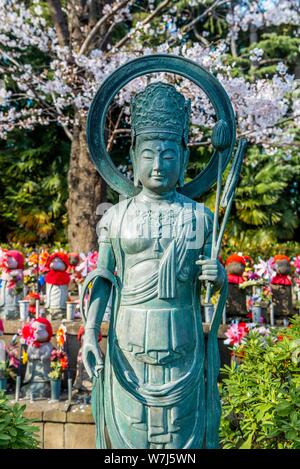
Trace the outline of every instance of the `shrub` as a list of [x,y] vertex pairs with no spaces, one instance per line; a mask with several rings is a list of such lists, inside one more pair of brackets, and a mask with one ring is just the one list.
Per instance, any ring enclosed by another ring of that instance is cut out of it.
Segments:
[[256,449],[278,449],[282,448],[293,449],[300,449],[300,317],[293,320],[291,326],[279,329],[253,328],[240,346],[233,351],[234,356],[239,357],[240,363],[238,364],[232,361],[231,366],[226,366],[221,370],[224,377],[221,387],[222,415],[220,433],[223,448]]
[[31,424],[35,421],[22,416],[26,406],[17,404],[11,405],[9,404],[8,399],[3,392],[0,392],[0,449],[31,449],[38,448],[38,441],[35,434],[39,429]]

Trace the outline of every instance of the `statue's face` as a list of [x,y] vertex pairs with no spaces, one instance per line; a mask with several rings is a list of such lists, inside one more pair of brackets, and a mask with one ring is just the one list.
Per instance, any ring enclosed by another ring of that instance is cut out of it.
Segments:
[[18,265],[18,263],[14,257],[10,256],[8,256],[7,259],[7,265],[8,269],[14,270],[12,269],[17,269]]
[[32,325],[32,327],[34,330],[34,337],[35,341],[40,342],[47,342],[48,340],[48,333],[45,325],[39,322],[35,321],[34,321]]
[[181,158],[182,148],[176,139],[168,139],[168,135],[164,138],[153,135],[153,137],[140,135],[137,139],[135,151],[138,174],[140,182],[144,187],[157,193],[167,192],[175,188],[178,181],[181,169]]
[[66,266],[62,260],[59,258],[57,257],[56,256],[50,264],[50,269],[57,271],[64,271],[66,270]]
[[226,266],[226,271],[230,274],[238,275],[242,275],[243,274],[245,270],[245,266],[241,263],[237,262],[232,262]]
[[288,275],[290,272],[290,263],[286,260],[279,260],[277,261],[276,261],[275,265],[277,273],[285,275]]

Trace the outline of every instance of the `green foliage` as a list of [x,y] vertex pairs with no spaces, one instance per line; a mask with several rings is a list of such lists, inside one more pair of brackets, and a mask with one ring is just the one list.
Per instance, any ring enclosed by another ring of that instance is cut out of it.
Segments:
[[243,357],[239,365],[226,366],[221,370],[224,376],[221,386],[222,413],[221,428],[221,442],[225,449],[235,448],[242,449],[300,449],[300,317],[296,318],[290,328],[273,329],[270,336],[262,336],[257,332],[250,332],[245,344],[238,351],[242,353]]
[[4,361],[6,362],[0,362],[0,378],[11,378],[15,380],[16,378],[16,371],[14,367],[9,364],[9,360]]
[[[299,214],[300,198],[298,189],[300,170],[300,160],[297,154],[290,154],[290,159],[286,162],[286,155],[279,151],[273,156],[265,153],[257,147],[253,146],[249,148],[242,170],[241,177],[237,188],[230,218],[223,241],[223,248],[227,251],[242,251],[249,254],[266,253],[274,254],[276,249],[295,255],[300,247],[294,241],[297,237],[297,233],[299,229]],[[207,198],[207,204],[213,209],[214,195],[212,192]],[[289,246],[286,242],[290,241]]]
[[52,243],[56,241],[65,242],[67,186],[67,175],[70,145],[63,133],[58,127],[50,126],[46,128],[38,128],[31,132],[14,131],[0,147],[0,179],[1,183],[0,192],[1,201],[0,212],[1,229],[0,236],[3,241],[16,242],[31,244]]
[[11,405],[4,393],[0,391],[0,449],[33,449],[38,448],[38,441],[35,434],[39,429],[33,425],[34,420],[24,417],[24,411],[27,406],[17,404]]
[[268,70],[264,72],[264,66],[267,61],[273,58],[284,61],[287,66],[293,67],[295,63],[299,60],[299,54],[300,38],[295,37],[291,37],[288,35],[284,35],[278,34],[274,33],[266,33],[262,35],[261,40],[256,43],[249,48],[250,50],[255,48],[259,48],[264,51],[263,62],[261,68],[261,73],[267,74]]

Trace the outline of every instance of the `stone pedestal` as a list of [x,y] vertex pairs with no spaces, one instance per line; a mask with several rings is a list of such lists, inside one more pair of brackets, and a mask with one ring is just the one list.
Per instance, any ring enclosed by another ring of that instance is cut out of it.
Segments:
[[237,318],[241,319],[246,318],[247,313],[246,302],[246,293],[245,289],[240,289],[238,284],[234,284],[228,283],[228,295],[226,309],[226,319]]
[[292,292],[292,287],[289,285],[281,285],[271,284],[272,294],[272,301],[274,305],[274,311],[275,319],[287,318],[293,315]]
[[42,400],[31,403],[25,400],[19,403],[26,404],[26,408],[24,414],[27,418],[32,418],[38,420],[33,424],[39,428],[38,436],[41,449],[94,449],[96,438],[94,421],[91,412],[91,405],[70,405],[66,402],[50,403],[46,400]]

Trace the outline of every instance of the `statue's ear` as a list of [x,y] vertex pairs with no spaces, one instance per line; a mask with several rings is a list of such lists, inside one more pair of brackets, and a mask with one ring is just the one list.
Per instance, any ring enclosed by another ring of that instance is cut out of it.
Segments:
[[139,186],[139,179],[138,170],[138,166],[136,163],[136,156],[135,151],[132,146],[130,149],[130,158],[133,166],[134,180],[134,186],[137,187]]
[[189,159],[190,151],[188,147],[183,148],[182,161],[180,172],[179,181],[178,179],[179,187],[183,187],[184,185],[184,179],[187,166]]

